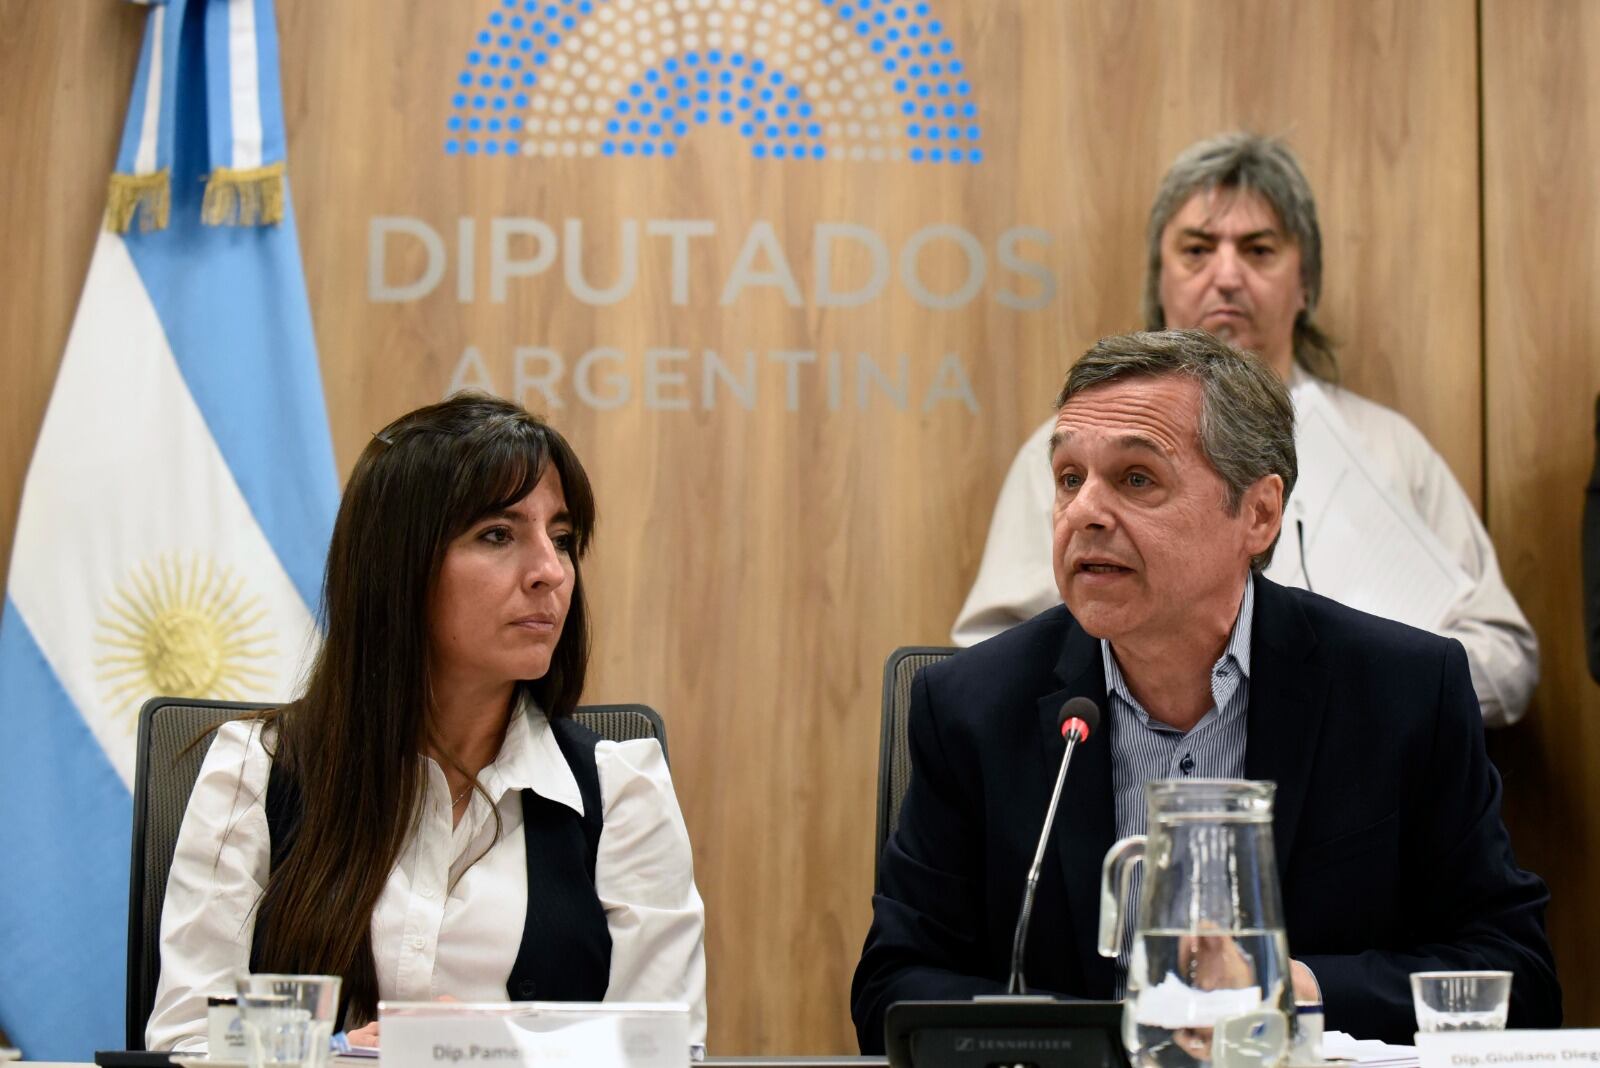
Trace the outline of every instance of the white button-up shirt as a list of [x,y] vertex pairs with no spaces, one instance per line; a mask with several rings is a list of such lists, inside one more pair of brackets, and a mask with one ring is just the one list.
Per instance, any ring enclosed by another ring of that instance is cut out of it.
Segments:
[[[461,821],[453,826],[451,795],[441,766],[425,757],[427,784],[419,826],[403,849],[372,914],[372,940],[381,999],[429,1001],[445,994],[463,1001],[505,1001],[508,977],[519,950],[528,898],[521,790],[530,789],[583,815],[584,805],[577,783],[542,712],[533,707],[512,716],[500,754],[478,776],[493,805],[475,791]],[[145,1039],[149,1049],[204,1050],[208,995],[232,994],[234,972],[248,968],[257,908],[270,871],[270,842],[264,804],[271,766],[259,723],[233,722],[220,728],[200,771],[178,837],[161,920],[161,976]],[[594,879],[612,941],[607,1001],[682,1001],[691,1009],[690,1043],[705,1043],[704,908],[694,882],[689,839],[660,745],[647,739],[596,744],[595,756],[603,808]]]

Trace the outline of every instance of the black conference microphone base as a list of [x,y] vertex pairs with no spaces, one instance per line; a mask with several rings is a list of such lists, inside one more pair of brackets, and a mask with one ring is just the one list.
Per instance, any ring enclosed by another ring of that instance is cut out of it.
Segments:
[[890,1005],[885,1022],[887,1059],[892,1068],[990,1068],[1026,1065],[1035,1068],[1131,1068],[1121,1039],[1122,1003],[1070,1001],[1043,996],[994,995],[959,1002],[901,1002]]

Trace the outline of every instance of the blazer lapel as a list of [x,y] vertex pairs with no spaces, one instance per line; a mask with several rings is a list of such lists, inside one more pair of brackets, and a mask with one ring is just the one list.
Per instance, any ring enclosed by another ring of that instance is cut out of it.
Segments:
[[1281,884],[1292,851],[1321,732],[1330,681],[1327,670],[1313,654],[1318,636],[1289,592],[1258,575],[1255,579],[1256,603],[1251,646],[1251,669],[1246,756],[1246,777],[1257,780],[1271,780],[1277,783],[1274,810],[1274,845]]
[[1099,879],[1103,860],[1114,840],[1114,813],[1110,747],[1107,740],[1106,684],[1099,642],[1073,622],[1055,672],[1064,687],[1038,700],[1038,713],[1044,771],[1043,797],[1048,801],[1065,747],[1056,722],[1062,705],[1073,696],[1089,697],[1104,712],[1098,734],[1075,750],[1051,838],[1064,883],[1071,922],[1085,976],[1090,982],[1090,989],[1104,989],[1109,994],[1115,983],[1113,963],[1098,956]]

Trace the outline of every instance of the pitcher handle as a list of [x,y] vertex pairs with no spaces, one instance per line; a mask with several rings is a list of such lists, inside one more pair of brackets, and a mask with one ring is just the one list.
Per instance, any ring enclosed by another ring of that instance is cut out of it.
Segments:
[[1106,854],[1102,871],[1098,950],[1103,957],[1117,958],[1122,952],[1124,937],[1123,907],[1133,908],[1135,903],[1128,901],[1134,863],[1143,862],[1146,850],[1146,835],[1133,835],[1117,841]]

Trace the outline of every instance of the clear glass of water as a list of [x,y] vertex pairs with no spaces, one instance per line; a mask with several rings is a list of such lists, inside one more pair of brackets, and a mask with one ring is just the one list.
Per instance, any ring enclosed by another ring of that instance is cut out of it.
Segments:
[[240,974],[235,981],[250,1068],[323,1068],[327,1064],[330,1038],[337,1013],[341,980],[334,976],[266,974]]
[[1508,971],[1462,971],[1458,972],[1418,972],[1410,976],[1418,1030],[1424,1033],[1479,1030],[1504,1030],[1507,1022],[1512,974]]

